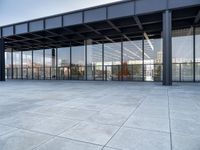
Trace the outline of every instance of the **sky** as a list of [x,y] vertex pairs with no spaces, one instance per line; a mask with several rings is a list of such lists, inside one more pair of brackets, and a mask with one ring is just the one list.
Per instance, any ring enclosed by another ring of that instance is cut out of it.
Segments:
[[0,0],[0,26],[6,25],[23,21],[34,19],[57,14],[71,11],[84,8],[95,6],[103,4],[113,2],[120,1],[122,0]]

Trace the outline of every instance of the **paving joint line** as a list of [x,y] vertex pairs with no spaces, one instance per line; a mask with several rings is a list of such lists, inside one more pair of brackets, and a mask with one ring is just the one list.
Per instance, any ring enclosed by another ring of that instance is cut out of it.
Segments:
[[133,111],[124,122],[119,128],[107,142],[102,148],[101,150],[103,150],[112,139],[119,131],[129,119],[136,111],[141,105],[145,100],[145,99],[147,96],[146,94],[145,97],[144,95],[142,99],[141,97],[141,101],[136,107]]
[[71,127],[67,129],[66,129],[54,136],[48,140],[40,144],[34,148],[32,150],[36,149],[43,145],[47,143],[51,140],[52,140],[57,137],[61,134],[70,129],[74,127],[80,123],[79,121],[78,123],[77,123]]
[[168,113],[169,121],[169,125],[170,133],[169,131],[170,135],[170,149],[173,150],[172,139],[172,135],[171,122],[171,116],[170,112],[171,114],[170,109],[170,101],[169,94],[169,90],[167,87],[167,91],[168,103]]

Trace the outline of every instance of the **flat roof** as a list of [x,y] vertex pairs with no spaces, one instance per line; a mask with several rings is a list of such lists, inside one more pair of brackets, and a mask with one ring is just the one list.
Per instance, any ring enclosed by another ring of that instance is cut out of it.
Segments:
[[[55,15],[36,19],[0,27],[0,37],[4,38],[6,48],[20,49],[22,50],[61,47],[66,47],[70,45],[78,45],[83,44],[84,40],[93,39],[95,43],[102,42],[120,41],[122,39],[129,40],[141,38],[143,31],[147,32],[149,36],[160,37],[160,33],[162,32],[162,12],[166,10],[173,10],[173,28],[182,27],[182,28],[197,24],[199,24],[199,19],[200,1],[198,0],[125,0],[127,1],[122,1],[79,10]],[[195,20],[198,20],[196,23]]]

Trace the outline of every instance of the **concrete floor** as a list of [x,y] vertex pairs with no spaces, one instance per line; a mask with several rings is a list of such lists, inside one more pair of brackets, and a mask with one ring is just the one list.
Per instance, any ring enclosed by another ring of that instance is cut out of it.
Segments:
[[187,84],[175,85],[171,87],[165,87],[157,83],[113,82],[57,81],[10,81],[6,82],[0,82],[0,150],[94,150],[173,150],[200,150],[200,84]]

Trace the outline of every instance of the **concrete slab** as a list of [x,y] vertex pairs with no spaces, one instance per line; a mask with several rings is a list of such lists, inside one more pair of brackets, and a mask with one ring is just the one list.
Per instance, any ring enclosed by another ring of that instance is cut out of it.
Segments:
[[117,133],[115,137],[112,138],[112,139],[107,145],[111,147],[120,149],[129,150],[148,150],[146,149],[153,150],[170,150],[170,136],[168,133],[158,132],[154,132],[145,130],[141,130],[129,128],[121,128],[119,132]]
[[109,125],[105,125],[92,123],[87,122],[83,122],[79,124],[68,130],[60,135],[59,136],[68,138],[81,141],[97,144],[101,145],[105,145],[107,142],[114,134],[119,128],[119,127]]
[[43,134],[33,132],[22,130],[18,130],[13,132],[12,132],[2,136],[0,136],[0,149],[3,150],[25,150],[32,149],[38,146],[53,137]]
[[67,139],[61,138],[56,137],[58,138],[55,138],[40,146],[36,149],[34,150],[101,150],[102,146],[100,146],[92,144],[81,142],[71,140]]
[[[160,85],[162,83],[122,82],[109,82],[67,81],[14,81],[0,82],[0,150],[29,150],[36,149],[40,150],[53,149],[60,150],[65,149],[98,150],[103,148],[103,150],[144,150],[148,149],[159,150],[169,150],[172,145],[174,150],[199,150],[200,120],[200,84],[189,84],[183,83],[168,87]],[[170,139],[170,133],[172,133],[172,139]]]

